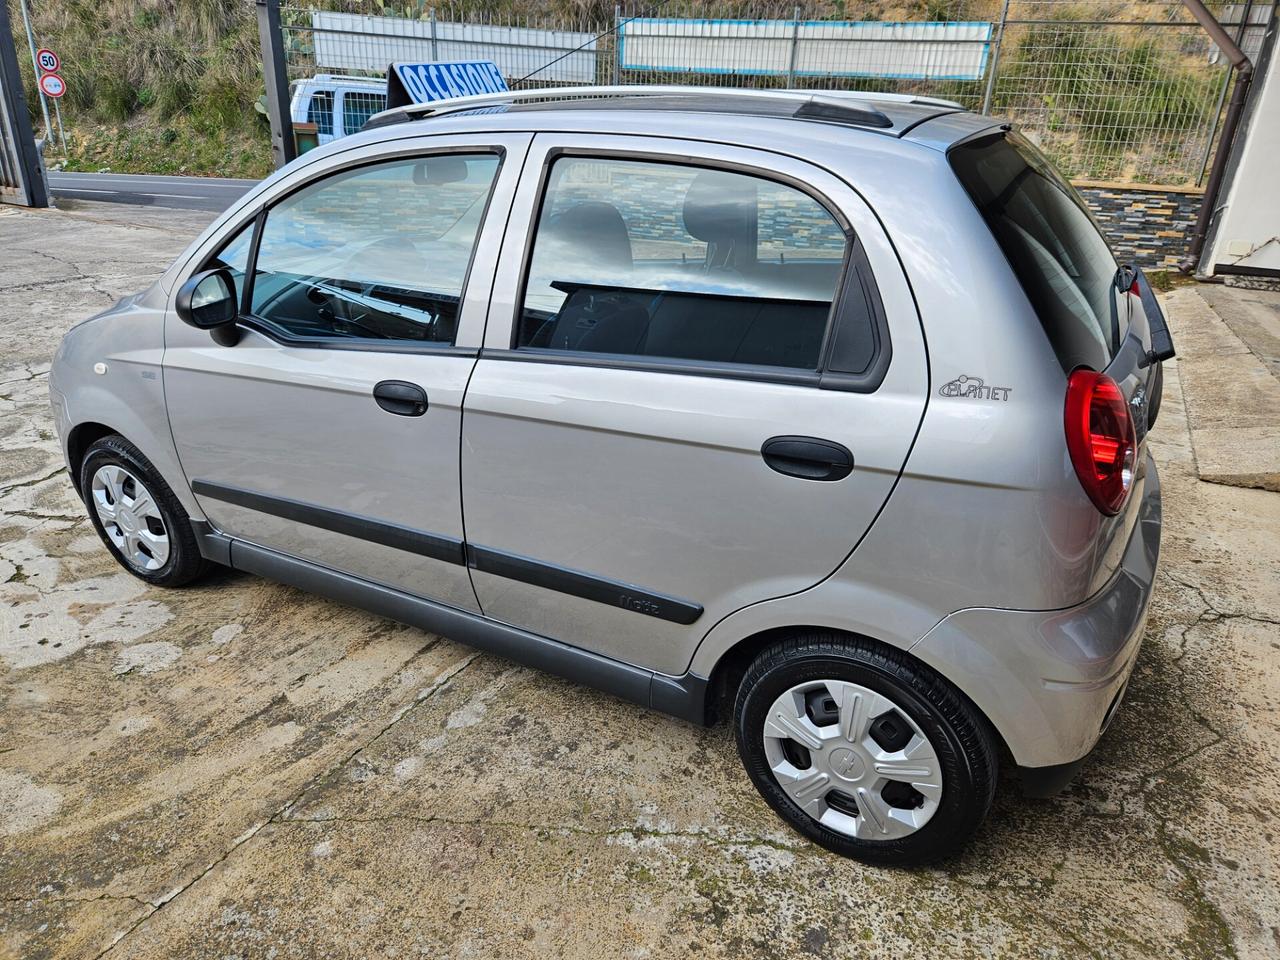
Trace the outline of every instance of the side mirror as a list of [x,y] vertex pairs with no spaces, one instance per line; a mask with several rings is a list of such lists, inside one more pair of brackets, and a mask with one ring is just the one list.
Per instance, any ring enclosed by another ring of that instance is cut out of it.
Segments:
[[217,268],[193,275],[179,288],[175,301],[175,311],[182,321],[198,329],[209,330],[215,342],[225,346],[231,346],[238,342],[239,334],[235,324],[239,311],[234,278],[226,268]]

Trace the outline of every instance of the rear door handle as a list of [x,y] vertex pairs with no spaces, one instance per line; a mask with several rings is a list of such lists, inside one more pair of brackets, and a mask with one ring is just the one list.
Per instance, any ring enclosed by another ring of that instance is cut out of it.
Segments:
[[761,454],[767,465],[774,470],[785,475],[804,479],[822,481],[838,481],[849,475],[855,465],[852,453],[841,444],[817,438],[801,436],[780,436],[769,439],[762,445]]
[[426,392],[418,385],[404,381],[386,380],[376,384],[373,389],[373,396],[378,405],[384,410],[395,415],[415,417],[423,415],[428,410],[428,400]]

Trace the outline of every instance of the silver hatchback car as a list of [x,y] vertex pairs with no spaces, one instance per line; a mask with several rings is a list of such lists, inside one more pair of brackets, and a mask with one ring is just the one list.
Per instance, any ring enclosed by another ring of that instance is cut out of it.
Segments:
[[218,563],[324,594],[699,723],[730,720],[746,771],[766,801],[794,828],[826,848],[876,864],[912,864],[940,858],[965,843],[989,811],[1001,761],[1017,767],[1033,796],[1062,788],[1101,735],[1122,697],[1142,638],[1160,545],[1160,484],[1145,442],[1159,405],[1169,332],[1141,273],[1117,262],[1073,189],[1010,127],[943,101],[887,95],[653,88],[517,92],[386,111],[358,134],[307,154],[262,183],[205,231],[151,287],[68,332],[54,360],[50,394],[71,475],[107,548],[128,571],[153,585],[180,586]]

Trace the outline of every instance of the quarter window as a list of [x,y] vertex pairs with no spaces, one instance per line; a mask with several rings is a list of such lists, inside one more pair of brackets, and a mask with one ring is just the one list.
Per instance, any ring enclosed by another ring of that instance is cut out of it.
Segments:
[[255,222],[251,221],[222,246],[217,254],[206,263],[203,269],[223,268],[231,273],[235,282],[235,290],[238,297],[243,290],[244,278],[247,268]]
[[847,242],[845,231],[821,203],[793,187],[744,174],[668,163],[598,158],[559,158],[552,166],[538,224],[522,305],[517,346],[527,348],[817,370],[831,306],[840,283]]
[[251,314],[287,337],[452,342],[456,331],[461,294],[487,199],[500,161],[494,155],[439,155],[423,159],[398,160],[340,173],[293,194],[269,210],[259,244],[251,296]]

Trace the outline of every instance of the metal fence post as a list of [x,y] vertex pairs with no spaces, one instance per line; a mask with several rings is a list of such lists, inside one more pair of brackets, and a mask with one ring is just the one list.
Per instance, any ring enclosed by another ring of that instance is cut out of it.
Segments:
[[990,114],[997,75],[1001,49],[1009,12],[1010,0],[1004,0],[997,33],[992,47],[991,61],[986,84],[981,112],[984,116]]
[[792,88],[795,84],[798,44],[798,36],[800,24],[800,7],[796,5],[793,9],[792,32],[787,79],[787,87]]
[[279,169],[296,157],[296,146],[293,135],[280,15],[279,0],[256,0],[268,116],[270,121],[272,154],[274,166]]
[[33,134],[21,78],[21,72],[12,35],[8,9],[0,7],[0,199],[11,202],[15,200],[30,207],[48,207],[49,199],[42,159]]
[[436,10],[434,6],[430,8],[430,30],[431,56],[433,62],[439,62],[438,40]]
[[55,99],[54,104],[56,123],[63,153],[64,159],[67,155],[67,143],[62,119],[61,115],[59,99]]
[[616,4],[614,18],[614,32],[612,75],[611,81],[614,86],[620,85],[621,67],[622,17],[622,9],[620,4]]

